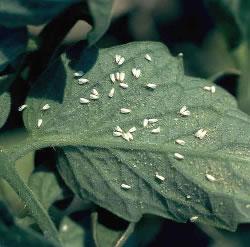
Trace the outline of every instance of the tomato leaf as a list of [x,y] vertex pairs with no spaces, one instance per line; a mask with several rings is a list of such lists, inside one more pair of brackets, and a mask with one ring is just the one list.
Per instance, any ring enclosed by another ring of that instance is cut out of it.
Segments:
[[[56,62],[44,73],[30,93],[27,102],[29,108],[24,113],[24,121],[27,128],[40,145],[58,146],[58,169],[68,186],[81,197],[88,199],[128,221],[136,222],[145,214],[157,215],[180,222],[185,222],[189,219],[218,227],[234,230],[239,223],[250,222],[249,202],[250,146],[250,118],[238,109],[235,99],[218,86],[215,93],[204,90],[204,86],[213,86],[209,81],[190,77],[184,75],[181,57],[173,58],[163,44],[151,42],[138,42],[107,49],[69,52]],[[135,140],[127,141],[121,137],[112,136],[115,126],[119,126],[126,132],[134,126],[136,130],[133,134]],[[110,79],[110,73],[126,72],[125,82],[129,85],[127,89],[121,88],[118,82],[112,83]],[[79,85],[73,74],[79,70],[85,72],[83,78],[88,79],[88,83]],[[120,66],[114,62],[116,53],[123,56],[126,61]],[[191,111],[191,116],[181,116],[180,109],[185,105]],[[199,129],[207,129],[207,134],[201,139],[194,136]],[[100,99],[90,99],[90,94],[94,87],[99,93]],[[131,73],[133,68],[141,69],[141,76],[137,79]],[[158,119],[158,122],[143,126],[144,119]],[[121,108],[131,109],[131,113],[125,114],[120,113]],[[88,104],[80,104],[81,97],[91,100]],[[107,96],[113,86],[116,92],[112,98]],[[175,143],[177,138],[186,141],[184,146]],[[149,83],[153,83],[157,86],[154,90],[145,86]],[[47,103],[51,108],[45,111],[40,109]],[[160,126],[160,134],[150,132]],[[152,61],[145,60],[145,54],[150,54]],[[38,128],[38,119],[42,119],[42,125]],[[166,179],[156,177],[156,173]]]

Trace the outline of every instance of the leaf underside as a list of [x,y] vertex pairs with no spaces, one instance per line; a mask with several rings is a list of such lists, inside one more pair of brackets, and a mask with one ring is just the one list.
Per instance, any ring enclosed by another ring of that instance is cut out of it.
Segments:
[[[185,76],[181,58],[172,57],[164,45],[153,42],[138,42],[106,49],[69,52],[51,66],[42,76],[31,91],[27,100],[28,108],[24,113],[24,122],[35,138],[42,138],[44,142],[57,144],[63,146],[59,148],[58,169],[68,186],[82,198],[86,198],[128,221],[136,222],[145,214],[154,214],[183,223],[193,216],[198,216],[197,222],[203,223],[235,231],[237,224],[250,221],[250,209],[247,205],[250,201],[249,177],[250,173],[250,118],[239,110],[233,97],[218,86],[214,94],[202,89],[212,83],[204,80]],[[133,133],[134,140],[129,142],[120,137],[114,137],[112,133],[118,124],[125,132],[134,126],[138,129]],[[118,82],[112,83],[109,78],[110,73],[126,72],[125,82],[130,86],[126,89],[121,89]],[[79,103],[80,96],[88,99],[93,87],[99,92],[100,98],[85,105]],[[90,83],[79,85],[73,74],[77,70],[83,70]],[[156,118],[160,120],[145,129],[142,124],[145,118]],[[195,137],[194,133],[201,128],[207,129],[208,133],[202,140]],[[113,61],[116,54],[124,56],[126,61],[120,67]],[[185,104],[191,112],[190,116],[184,117],[177,113]],[[137,80],[131,73],[132,68],[141,68],[141,75]],[[148,83],[157,83],[157,88],[153,91],[144,86]],[[130,108],[132,113],[122,115],[119,108]],[[156,172],[165,177],[165,181],[161,182],[154,177]],[[177,160],[173,155],[177,152],[185,156],[184,160]],[[186,143],[183,147],[175,143],[175,139],[183,139]],[[114,98],[109,98],[108,93],[113,86],[115,89]],[[161,130],[160,134],[152,134],[151,130],[160,126]],[[215,177],[216,181],[212,182],[206,179],[206,173]],[[52,107],[46,111],[41,111],[41,107],[47,103]],[[130,185],[131,189],[125,190],[120,187],[122,183]],[[42,127],[37,128],[37,122],[39,118],[43,119]],[[143,58],[147,52],[152,58],[151,62]]]

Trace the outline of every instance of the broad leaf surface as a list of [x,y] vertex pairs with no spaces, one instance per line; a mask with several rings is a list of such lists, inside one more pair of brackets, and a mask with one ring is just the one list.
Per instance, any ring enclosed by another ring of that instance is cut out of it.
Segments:
[[10,110],[11,105],[11,101],[9,93],[5,92],[0,95],[0,109],[1,113],[0,116],[0,128],[4,125],[8,117]]
[[[35,139],[41,138],[45,145],[60,145],[58,168],[62,176],[71,189],[81,197],[86,198],[128,221],[137,221],[145,214],[154,214],[180,222],[186,222],[191,216],[198,216],[198,222],[234,230],[238,223],[250,221],[250,208],[245,206],[250,202],[250,188],[249,184],[250,166],[250,118],[239,110],[233,97],[219,87],[214,94],[203,90],[203,86],[210,85],[208,81],[184,76],[181,59],[172,57],[164,45],[152,42],[139,42],[97,51],[91,50],[85,52],[77,51],[71,52],[55,63],[43,75],[30,93],[27,102],[29,107],[24,113],[24,121],[26,126],[32,133]],[[135,126],[134,140],[129,142],[119,137],[114,137],[112,133],[117,124],[126,131]],[[109,75],[118,71],[126,72],[127,89],[120,88],[117,82],[113,84],[109,79]],[[87,105],[79,104],[79,97],[88,98],[93,87],[100,93],[100,100],[93,100]],[[84,77],[90,80],[89,84],[79,85],[74,77],[73,73],[79,70],[86,71]],[[156,118],[160,120],[150,128],[144,128],[142,124],[145,118]],[[201,140],[195,138],[194,133],[201,128],[209,130],[206,137]],[[116,53],[125,57],[125,63],[120,67],[113,61]],[[190,117],[182,117],[178,112],[184,104],[191,112]],[[136,80],[130,72],[134,67],[141,69],[141,76]],[[149,90],[144,85],[149,82],[158,84],[156,90]],[[160,134],[153,134],[149,131],[158,126],[162,127]],[[131,108],[131,114],[120,114],[120,108]],[[183,146],[175,145],[175,139],[183,139],[187,143]],[[185,160],[178,160],[173,157],[176,152],[184,155]],[[156,172],[165,177],[165,182],[158,181],[155,177]],[[206,173],[213,175],[217,181],[211,182],[206,179]],[[41,111],[41,107],[48,102],[52,108],[46,111]],[[113,99],[107,96],[113,86],[116,90]],[[125,190],[120,187],[122,183],[130,185],[131,189]],[[151,54],[152,62],[147,61],[144,57],[146,53]],[[42,127],[37,128],[37,121],[43,119]]]
[[[0,26],[0,72],[4,70],[6,66],[12,62],[14,60],[20,55],[25,52],[25,51],[27,44],[27,32],[26,28],[16,28],[10,29],[12,28],[6,28],[2,26]],[[0,5],[1,7],[1,2]]]
[[48,241],[43,238],[42,236],[35,232],[29,229],[24,229],[16,225],[12,217],[2,202],[0,202],[0,247],[9,246],[13,247],[28,246],[50,247],[53,247],[54,245]]

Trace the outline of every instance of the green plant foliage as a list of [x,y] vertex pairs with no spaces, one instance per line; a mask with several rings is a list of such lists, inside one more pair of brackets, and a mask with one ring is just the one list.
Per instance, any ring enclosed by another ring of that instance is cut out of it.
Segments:
[[0,95],[0,108],[1,112],[0,119],[0,128],[4,125],[8,117],[10,111],[11,101],[9,93],[5,92]]
[[[79,3],[81,0],[49,0],[37,2],[38,1],[15,0],[11,1],[7,0],[2,0],[0,7],[0,23],[8,27],[22,27],[28,25],[38,25],[43,24],[49,21],[65,9],[75,3]],[[104,33],[107,29],[109,25],[111,18],[111,12],[112,8],[113,0],[84,0],[87,2],[90,13],[89,13],[93,22],[93,29],[88,35],[88,40],[90,45],[94,44]],[[20,35],[20,30],[19,32],[15,32],[11,35],[6,35],[5,39],[16,38],[10,41],[14,42],[20,42],[22,45],[20,37],[17,40],[17,35]],[[9,51],[7,55],[14,53],[16,44],[14,43],[15,46],[10,45],[8,47]],[[0,29],[0,38],[3,39],[1,35],[4,34]],[[0,40],[0,49],[1,47],[1,41]],[[0,57],[1,59],[1,52]]]
[[98,219],[98,212],[93,212],[92,215],[92,225],[93,237],[95,242],[95,246],[98,247],[108,247],[112,246],[119,247],[124,246],[124,244],[129,237],[133,232],[136,224],[132,223],[128,224],[127,229],[123,230],[117,229],[112,229],[100,223]]
[[75,3],[80,2],[80,0],[46,0],[40,1],[32,0],[28,1],[24,0],[11,0],[13,1],[6,0],[2,0],[0,7],[0,23],[6,26],[11,27],[20,27],[28,25],[39,25],[44,23],[48,21],[61,12],[66,8]]
[[64,217],[60,224],[59,235],[63,241],[64,247],[90,247],[94,246],[93,240],[91,236],[91,233],[90,228],[88,222],[85,222],[85,224],[81,226],[73,221],[68,217]]
[[[173,58],[163,44],[151,42],[138,42],[106,49],[96,50],[92,49],[81,53],[73,50],[53,64],[42,76],[31,91],[27,100],[29,107],[24,113],[24,123],[40,146],[61,146],[58,150],[59,156],[58,169],[68,186],[81,197],[88,199],[128,221],[136,222],[145,214],[153,214],[184,223],[194,216],[198,216],[197,222],[203,223],[227,229],[234,230],[239,223],[250,221],[249,208],[245,206],[250,202],[248,177],[250,173],[249,167],[250,159],[249,145],[250,141],[250,118],[239,110],[233,97],[218,87],[215,93],[208,92],[202,88],[212,84],[205,80],[184,76],[181,57]],[[129,142],[120,137],[113,137],[113,131],[118,124],[125,132],[135,125],[134,140]],[[117,82],[111,83],[109,75],[118,71],[126,73],[125,82],[130,86],[126,89],[122,89]],[[88,104],[79,104],[80,97],[88,98],[93,87],[101,94],[99,100],[93,100]],[[79,85],[73,74],[82,69],[90,83]],[[160,121],[145,129],[142,124],[145,118],[156,118]],[[201,140],[195,137],[194,133],[203,127],[209,133]],[[125,62],[119,67],[114,61],[116,53],[125,56]],[[192,113],[187,117],[180,116],[179,111],[185,104]],[[141,75],[137,80],[131,73],[132,68],[141,68]],[[131,114],[120,114],[120,108],[131,108]],[[148,83],[155,83],[158,87],[154,90],[144,87]],[[155,176],[156,172],[165,177],[165,182],[158,181]],[[184,154],[185,160],[176,160],[174,153]],[[162,128],[160,134],[154,134],[150,131],[158,126]],[[175,143],[175,139],[183,139],[186,143],[183,147]],[[107,96],[112,87],[116,88],[113,99]],[[130,185],[131,189],[125,190],[120,187],[122,183]],[[215,182],[207,180],[206,173],[215,177]],[[40,111],[47,102],[51,108],[46,111]],[[150,62],[144,58],[147,52],[153,60]],[[37,127],[38,118],[43,120],[41,127]]]
[[6,28],[2,26],[0,26],[0,72],[4,70],[8,64],[9,64],[14,60],[20,55],[25,52],[27,44],[27,32],[26,28],[13,28],[15,29]]
[[29,246],[50,247],[55,247],[53,244],[46,240],[40,235],[34,231],[30,230],[26,230],[16,225],[13,218],[10,214],[7,209],[1,201],[0,202],[0,246],[4,247],[5,246],[17,247],[24,246]]
[[211,10],[211,14],[215,17],[215,19],[224,32],[224,33],[233,47],[240,44],[241,38],[245,38],[250,39],[250,30],[249,26],[250,18],[250,2],[247,0],[206,0],[208,5]]
[[48,209],[55,201],[63,198],[63,192],[57,179],[54,173],[42,171],[34,173],[30,176],[29,181],[29,185],[31,189],[36,195],[39,199],[40,203],[41,202],[45,209]]
[[92,16],[92,17],[94,24],[93,29],[88,35],[88,40],[90,45],[94,44],[103,35],[107,29],[110,23],[111,17],[111,13],[113,2],[113,0],[89,0],[88,3]]

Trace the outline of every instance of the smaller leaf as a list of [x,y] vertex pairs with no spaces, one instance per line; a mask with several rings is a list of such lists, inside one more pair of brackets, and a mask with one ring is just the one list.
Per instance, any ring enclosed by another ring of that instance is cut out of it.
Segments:
[[111,13],[113,2],[113,0],[89,0],[88,3],[94,24],[93,29],[88,35],[87,39],[88,39],[90,45],[96,43],[105,32],[107,29],[110,23],[111,19]]
[[33,174],[31,176],[29,180],[29,185],[34,193],[36,194],[43,206],[47,209],[52,205],[55,201],[63,198],[63,192],[56,177],[54,173],[40,171]]
[[15,224],[13,218],[6,208],[2,202],[0,202],[0,247],[9,246],[13,247],[28,246],[50,247],[54,247],[54,245],[35,232],[30,229],[25,229],[21,228]]

